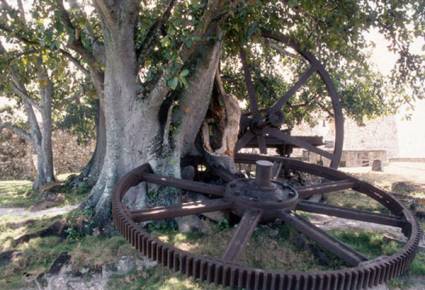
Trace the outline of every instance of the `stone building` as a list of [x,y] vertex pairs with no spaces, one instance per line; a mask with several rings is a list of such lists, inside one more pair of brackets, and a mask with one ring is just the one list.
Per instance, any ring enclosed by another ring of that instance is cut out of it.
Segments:
[[[3,130],[0,136],[0,180],[17,179],[33,179],[35,172],[34,162],[35,160],[31,146],[8,130]],[[76,137],[64,131],[57,130],[53,132],[53,150],[55,174],[72,173],[78,173],[86,164],[89,160],[94,149],[94,141],[87,144],[79,144]]]
[[[345,118],[344,127],[344,141],[343,152],[341,160],[341,166],[353,167],[366,166],[370,166],[374,160],[379,160],[385,164],[391,160],[425,162],[425,101],[418,101],[415,106],[415,110],[407,120],[404,116],[407,115],[403,111],[396,115],[387,116],[367,121],[360,125],[352,119]],[[328,150],[332,150],[334,142],[334,124],[321,118],[317,125],[313,127],[303,124],[295,128],[292,132],[293,135],[313,135],[322,136],[325,144],[322,149]],[[321,161],[320,157],[313,153],[305,152],[294,152],[302,157],[315,163]],[[323,160],[325,164],[327,160]]]

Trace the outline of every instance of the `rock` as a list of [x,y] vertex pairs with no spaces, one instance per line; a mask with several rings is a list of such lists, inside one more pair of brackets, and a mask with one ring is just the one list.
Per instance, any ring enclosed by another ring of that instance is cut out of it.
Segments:
[[13,251],[6,251],[1,253],[0,254],[0,267],[8,265],[12,259],[15,252]]
[[372,168],[372,171],[376,171],[381,172],[383,171],[382,165],[382,161],[380,160],[373,160],[372,166],[371,170]]
[[[224,212],[220,211],[213,211],[215,212],[210,212],[202,213],[201,215],[213,221],[218,222],[219,222],[226,218],[227,216]],[[195,201],[208,201],[212,199],[207,198],[205,195],[193,193],[189,193],[188,196],[187,200],[183,200],[186,202]]]
[[126,274],[136,269],[136,263],[134,258],[129,256],[122,256],[119,260],[117,264],[117,270],[116,274],[121,275]]
[[277,238],[279,235],[279,230],[275,229],[273,229],[269,231],[269,236],[272,238]]
[[216,222],[219,222],[225,219],[226,219],[226,214],[224,212],[220,211],[216,211],[212,212],[202,213],[202,216],[204,216],[209,219]]
[[65,199],[64,194],[62,193],[42,192],[44,193],[41,193],[41,200],[30,207],[30,211],[39,211],[47,209],[53,207],[57,206],[63,203]]
[[37,203],[30,207],[30,211],[32,211],[32,212],[44,210],[53,207],[54,207],[59,204],[58,203],[53,201],[48,201],[44,200]]
[[392,184],[391,189],[392,192],[401,193],[409,193],[414,192],[420,190],[420,186],[414,184],[409,182],[396,182]]
[[62,252],[55,260],[47,273],[50,274],[58,274],[64,265],[69,262],[69,261],[71,257],[67,252]]
[[48,290],[52,289],[75,290],[102,290],[107,289],[107,283],[112,275],[117,275],[124,276],[129,274],[133,271],[143,271],[156,266],[157,262],[151,261],[145,257],[139,258],[137,255],[133,256],[121,256],[114,262],[98,267],[85,267],[78,269],[78,271],[73,270],[68,258],[67,253],[62,253],[56,260],[49,271],[39,276],[34,282],[36,285],[36,289],[43,289]]
[[369,290],[387,290],[391,289],[385,284],[382,284],[380,285],[379,285],[369,288]]
[[145,257],[141,256],[141,257],[136,259],[136,266],[138,271],[142,271],[150,269],[158,265],[159,264],[155,261],[149,259]]
[[188,216],[186,216],[178,218],[176,218],[176,221],[178,225],[179,231],[183,233],[188,233],[193,231],[197,231],[202,232],[203,228],[203,225],[199,217],[192,215]]
[[47,193],[56,193],[62,190],[63,186],[62,183],[58,182],[51,182],[43,186],[40,190],[40,191],[42,194]]
[[30,239],[39,237],[56,236],[63,238],[65,237],[66,232],[65,232],[68,227],[68,226],[65,221],[66,220],[58,220],[53,223],[47,227],[35,232],[25,234],[18,237],[13,240],[14,245],[17,245],[21,243],[28,242]]
[[318,203],[322,201],[323,197],[323,195],[321,194],[315,194],[308,198],[308,201],[313,202],[314,202]]

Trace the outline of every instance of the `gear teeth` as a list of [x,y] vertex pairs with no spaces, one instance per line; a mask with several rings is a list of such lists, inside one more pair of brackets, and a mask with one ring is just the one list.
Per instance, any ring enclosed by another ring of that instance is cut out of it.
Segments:
[[[128,242],[143,255],[173,270],[202,281],[228,286],[232,288],[252,290],[325,290],[329,289],[348,290],[366,289],[388,281],[406,272],[416,253],[421,235],[420,229],[412,214],[394,199],[390,199],[389,205],[397,205],[400,209],[407,224],[403,230],[410,235],[403,249],[399,252],[391,256],[378,258],[364,263],[356,267],[336,271],[297,273],[268,271],[246,267],[237,264],[229,263],[203,256],[198,256],[185,252],[152,237],[131,220],[129,211],[123,205],[121,200],[129,186],[128,182],[133,186],[142,180],[143,174],[139,172],[134,172],[121,179],[112,199],[112,213],[115,226]],[[362,187],[366,191],[371,191],[374,187],[367,185]],[[388,198],[385,192],[378,191],[382,199]],[[150,167],[145,165],[136,169],[143,170]],[[372,196],[372,192],[362,192]],[[327,169],[330,177],[332,170]],[[342,178],[339,172],[337,180]]]

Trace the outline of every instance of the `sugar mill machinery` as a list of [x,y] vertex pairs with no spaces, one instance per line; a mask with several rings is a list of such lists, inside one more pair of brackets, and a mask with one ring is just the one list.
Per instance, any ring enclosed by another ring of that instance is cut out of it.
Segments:
[[[289,46],[301,56],[308,65],[307,69],[286,93],[267,109],[259,109],[246,51],[242,50],[240,54],[243,72],[249,97],[249,111],[242,115],[240,135],[235,151],[248,147],[257,147],[262,154],[236,153],[234,161],[240,168],[253,169],[250,175],[237,174],[225,179],[206,178],[203,173],[195,174],[194,180],[182,179],[155,174],[149,164],[144,164],[129,172],[120,179],[112,197],[113,220],[120,233],[143,255],[175,271],[199,280],[239,289],[365,289],[388,281],[400,275],[408,269],[417,249],[421,234],[418,224],[410,210],[390,194],[374,186],[335,169],[341,157],[343,137],[343,121],[340,103],[330,77],[318,59],[303,49],[295,42],[276,32],[263,31],[262,36],[282,46]],[[341,260],[344,266],[339,269],[307,272],[270,270],[253,267],[242,263],[238,259],[246,247],[248,241],[258,225],[273,223],[277,219]],[[226,243],[225,249],[220,257],[195,254],[158,239],[142,226],[145,222],[165,220],[190,215],[198,215],[216,211],[224,211],[236,218],[235,229],[230,241],[216,241]],[[332,105],[335,128],[334,149],[328,152],[317,147],[323,144],[313,138],[292,136],[281,127],[286,120],[282,110],[287,102],[313,74],[318,74],[325,86]],[[300,213],[317,214],[399,228],[406,238],[406,242],[392,255],[371,258],[355,250],[312,223]],[[208,197],[175,205],[131,210],[122,201],[129,188],[143,183],[171,187],[186,192],[194,192]],[[376,201],[385,209],[380,213],[308,201],[308,197],[318,193],[330,195],[345,189],[347,194],[364,195]],[[302,148],[315,153],[329,160],[329,167],[304,162],[287,156],[292,147]],[[288,171],[308,175],[317,182],[297,183],[280,176],[275,168],[283,168]],[[279,149],[283,156],[271,156],[264,154],[272,147]],[[208,168],[208,164],[198,161]]]

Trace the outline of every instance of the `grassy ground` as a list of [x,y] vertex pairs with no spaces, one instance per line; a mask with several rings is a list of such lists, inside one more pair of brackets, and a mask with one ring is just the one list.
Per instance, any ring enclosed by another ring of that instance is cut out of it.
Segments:
[[9,180],[5,181],[0,181],[0,207],[29,207],[35,202],[34,197],[31,193],[31,182],[24,180]]
[[[96,236],[78,236],[69,231],[67,236],[64,240],[57,237],[34,238],[18,245],[14,245],[13,240],[22,235],[36,231],[47,226],[60,217],[46,219],[40,218],[27,225],[28,221],[18,224],[12,219],[1,219],[0,224],[0,252],[14,251],[15,255],[7,266],[0,263],[0,289],[17,289],[31,285],[31,281],[49,269],[53,262],[61,253],[66,252],[71,256],[70,264],[76,273],[82,269],[96,270],[102,266],[115,261],[121,256],[133,256],[138,254],[120,235],[114,235],[110,237]],[[275,224],[271,226],[262,226],[258,227],[248,245],[247,250],[241,257],[239,261],[248,265],[267,269],[294,270],[304,271],[315,270],[333,269],[343,266],[331,253],[325,253],[330,265],[323,267],[305,246],[296,246],[296,235],[290,227],[280,224]],[[226,223],[218,223],[206,222],[207,231],[203,233],[193,233],[183,234],[170,227],[164,228],[154,227],[150,229],[151,233],[159,238],[185,250],[219,257],[235,229]],[[151,269],[140,271],[134,271],[126,275],[113,275],[108,284],[106,289],[189,289],[193,290],[204,289],[211,290],[215,289],[219,290],[224,288],[194,281],[180,275],[175,274],[164,268],[157,266]],[[386,241],[382,234],[364,231],[351,232],[340,230],[330,233],[371,258],[381,255],[390,255],[399,249],[399,243]],[[411,266],[410,277],[425,275],[425,252],[420,252]],[[392,282],[392,287],[408,286],[409,282],[404,278]],[[79,215],[74,213],[67,217],[71,223],[75,223],[71,220]]]
[[[0,181],[0,208],[29,208],[41,200],[41,195],[38,193],[33,191],[31,181],[23,180],[8,180],[4,181]],[[55,194],[60,194],[65,198],[55,206],[60,206],[76,204],[82,201],[89,190],[89,187],[82,185],[81,187],[73,189],[66,188],[65,186],[57,188]],[[65,184],[64,183],[70,174],[64,174],[57,176],[57,185]]]
[[[83,213],[75,212],[63,217],[42,217],[35,219],[28,217],[4,216],[0,218],[0,253],[14,252],[8,265],[0,258],[0,289],[18,289],[29,286],[35,278],[49,269],[56,258],[64,252],[69,252],[71,268],[76,272],[86,269],[96,270],[103,265],[115,262],[122,256],[133,256],[139,254],[118,234],[107,237],[96,235],[84,236],[72,228],[67,231],[64,239],[57,237],[43,237],[33,238],[26,242],[16,244],[15,240],[23,235],[30,234],[48,226],[52,223],[63,218],[67,219],[71,225],[78,224],[78,219]],[[331,253],[325,253],[326,266],[316,257],[312,255],[310,249],[317,246],[313,243],[300,242],[292,229],[282,224],[274,224],[270,226],[261,226],[257,228],[248,244],[247,249],[240,257],[240,261],[250,266],[271,269],[308,271],[313,270],[334,269],[343,266]],[[177,231],[172,227],[150,227],[149,229],[153,235],[182,249],[201,254],[220,257],[235,228],[225,221],[216,223],[204,221],[204,233],[194,233],[184,234]],[[125,275],[113,275],[107,285],[107,289],[152,289],[223,290],[224,288],[195,281],[174,273],[162,267],[157,266],[150,269],[132,272]],[[371,258],[381,255],[390,255],[399,249],[400,244],[386,240],[383,234],[375,232],[334,230],[331,234]],[[28,207],[36,200],[36,195],[26,194],[32,190],[28,181],[1,181],[0,186],[0,207]],[[329,203],[362,209],[367,209],[379,212],[384,210],[380,205],[363,195],[345,191],[327,197]],[[409,275],[390,282],[390,288],[406,288],[418,277],[425,277],[425,251],[420,251],[412,264]],[[65,202],[70,203],[77,202],[86,196],[87,189],[77,191],[64,188]],[[386,184],[387,189],[391,186],[381,173],[377,177],[370,173],[354,173],[378,185]],[[421,191],[413,194],[423,194]],[[425,222],[421,221],[423,227]]]

